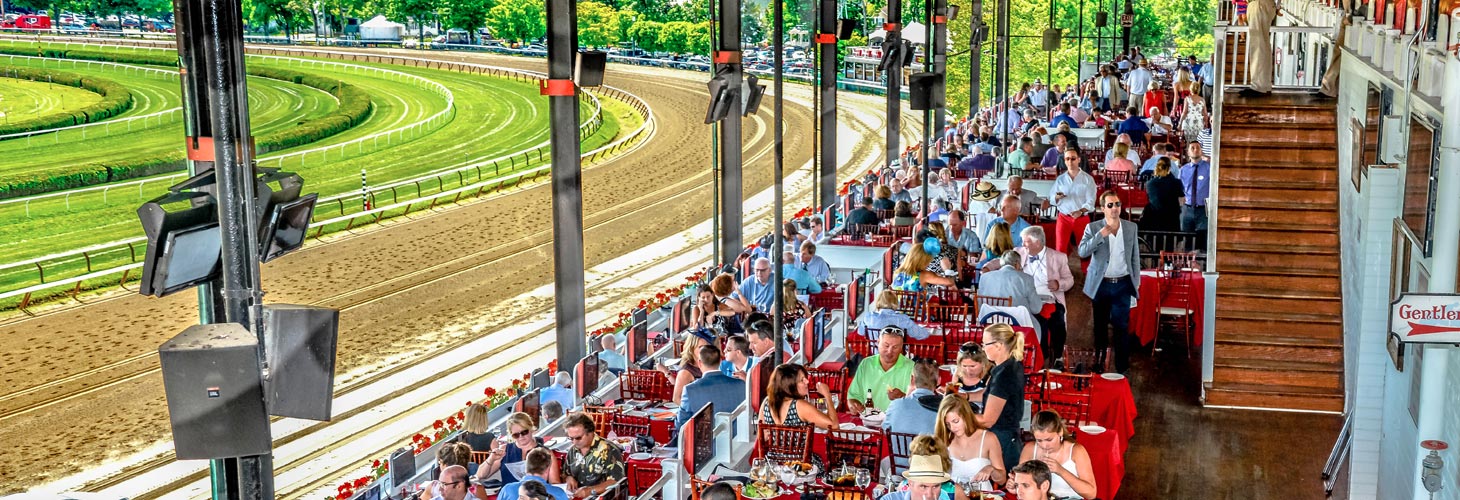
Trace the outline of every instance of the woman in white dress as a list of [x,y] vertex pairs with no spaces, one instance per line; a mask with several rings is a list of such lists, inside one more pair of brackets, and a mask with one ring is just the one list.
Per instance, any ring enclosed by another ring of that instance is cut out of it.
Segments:
[[1025,445],[1020,457],[1020,463],[1031,460],[1037,460],[1045,463],[1051,471],[1050,495],[1063,499],[1075,498],[1092,499],[1097,496],[1097,487],[1088,452],[1082,445],[1074,442],[1066,431],[1064,420],[1054,411],[1047,410],[1036,413],[1032,418],[1031,425],[1034,441]]
[[[946,444],[951,464],[950,472],[955,484],[966,485],[971,483],[974,491],[992,491],[995,484],[1002,484],[1008,479],[998,436],[992,436],[988,430],[977,427],[977,418],[968,401],[956,395],[948,395],[940,404],[936,429],[937,438]],[[967,491],[959,491],[963,495],[969,495]]]

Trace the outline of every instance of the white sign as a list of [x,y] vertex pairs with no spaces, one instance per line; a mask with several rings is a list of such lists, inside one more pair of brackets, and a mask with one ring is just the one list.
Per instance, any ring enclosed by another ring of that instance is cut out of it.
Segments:
[[1390,330],[1404,343],[1447,343],[1460,344],[1460,295],[1452,294],[1405,294],[1391,304]]

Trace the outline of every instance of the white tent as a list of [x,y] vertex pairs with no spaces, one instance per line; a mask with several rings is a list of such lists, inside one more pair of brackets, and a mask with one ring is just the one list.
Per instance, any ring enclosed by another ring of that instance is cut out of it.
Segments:
[[366,40],[381,40],[398,41],[402,39],[406,27],[402,24],[390,21],[382,15],[378,15],[373,18],[360,25],[360,38]]
[[902,29],[901,36],[904,39],[920,45],[926,41],[926,29],[924,25],[920,23],[914,22],[908,24]]

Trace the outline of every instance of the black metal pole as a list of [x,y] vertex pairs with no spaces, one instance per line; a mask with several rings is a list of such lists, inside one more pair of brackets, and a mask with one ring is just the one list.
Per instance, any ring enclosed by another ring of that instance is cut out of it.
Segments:
[[[933,124],[934,113],[932,103],[936,98],[930,94],[928,109],[924,110],[922,125],[923,132],[922,143],[919,148],[919,166],[922,178],[921,187],[921,206],[920,217],[926,217],[929,213],[929,185],[928,187],[930,149],[933,145]],[[924,56],[922,72],[935,72],[933,39],[936,15],[934,0],[924,0],[925,24]]]
[[[886,111],[887,115],[886,144],[886,159],[884,165],[889,166],[900,157],[900,121],[902,65],[900,59],[890,62],[885,73],[886,80]],[[894,50],[901,45],[901,0],[888,0],[886,8],[887,12],[884,28],[886,34],[883,45],[884,54]],[[900,51],[897,55],[901,57]]]
[[[1004,143],[1013,132],[1009,127],[1007,117],[1011,104],[1008,97],[1009,47],[1009,0],[997,0],[996,24],[997,28],[996,38],[995,85],[997,94],[995,98],[997,118],[996,123],[1002,131],[1001,144],[1008,145]],[[1004,172],[1004,158],[1007,153],[1007,147],[997,148],[998,155],[996,172]]]
[[548,0],[546,14],[549,33],[547,42],[548,58],[548,75],[547,92],[549,96],[551,127],[550,135],[552,168],[554,280],[557,359],[569,366],[586,355],[586,338],[581,168],[581,146],[577,131],[579,112],[578,89],[573,80],[574,57],[577,52],[576,5],[573,0]]
[[[1131,28],[1130,24],[1126,22],[1127,17],[1122,17],[1122,52],[1129,54],[1131,34]],[[1124,13],[1125,16],[1132,16],[1129,18],[1133,20],[1134,11],[1131,0],[1125,0]]]
[[1079,14],[1077,43],[1078,43],[1077,51],[1076,70],[1076,78],[1075,80],[1077,87],[1082,78],[1080,71],[1082,66],[1083,60],[1084,23],[1084,12],[1085,0],[1079,0]]
[[[817,208],[822,209],[836,201],[838,161],[837,156],[837,82],[838,78],[837,29],[837,0],[821,0],[819,17],[820,31],[819,41],[820,55],[820,89],[819,110],[820,124],[819,190]],[[833,224],[835,221],[823,221],[824,224]]]
[[[720,124],[720,202],[721,206],[720,235],[720,255],[728,261],[733,261],[743,250],[743,236],[742,135],[741,91],[732,91],[729,106],[732,111]],[[741,35],[740,0],[718,0],[720,30],[715,59],[717,72],[723,71],[728,86],[732,89],[741,89],[743,66],[741,62]]]
[[971,0],[970,31],[970,66],[969,75],[970,81],[968,115],[970,118],[977,113],[980,104],[982,55],[983,45],[980,35],[983,31],[983,0]]
[[[773,77],[774,104],[773,147],[773,244],[771,250],[771,266],[773,293],[772,315],[773,327],[776,333],[774,360],[777,366],[785,361],[784,343],[786,338],[783,309],[788,306],[784,302],[782,288],[783,279],[782,266],[784,249],[783,230],[783,164],[784,160],[783,143],[783,112],[784,16],[784,2],[780,0],[773,0],[773,47],[775,51]],[[808,365],[813,360],[805,360]]]
[[948,13],[947,0],[933,0],[933,9],[929,9],[936,12],[935,22],[931,27],[933,35],[932,49],[933,59],[932,71],[940,76],[945,84],[943,92],[936,101],[934,128],[939,137],[943,137],[947,125],[946,88],[947,17]]
[[[259,360],[263,360],[266,346],[259,324],[260,286],[254,180],[243,52],[243,30],[239,0],[179,0],[174,4],[186,123],[186,146],[193,161],[189,168],[196,173],[214,170],[216,185],[212,187],[218,202],[218,215],[222,245],[220,278],[200,289],[200,322],[237,322],[258,335]],[[274,497],[271,456],[267,454],[212,461],[214,498],[233,500],[268,500]]]

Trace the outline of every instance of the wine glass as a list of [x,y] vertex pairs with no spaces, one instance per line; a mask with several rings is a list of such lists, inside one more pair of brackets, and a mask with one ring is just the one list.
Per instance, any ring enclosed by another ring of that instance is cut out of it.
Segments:
[[866,489],[871,483],[871,478],[870,471],[863,469],[858,469],[855,474],[855,480],[856,486],[860,489]]
[[840,398],[839,394],[832,393],[828,396],[830,405],[828,413],[835,414],[840,404]]

